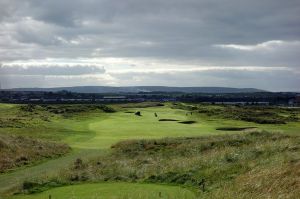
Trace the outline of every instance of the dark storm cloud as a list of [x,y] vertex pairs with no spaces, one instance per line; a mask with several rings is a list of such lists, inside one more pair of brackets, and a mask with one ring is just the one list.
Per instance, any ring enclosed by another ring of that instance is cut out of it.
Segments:
[[[182,68],[187,66],[178,64],[188,62],[200,66],[249,66],[276,67],[287,67],[294,71],[299,71],[300,58],[298,55],[300,51],[300,22],[299,18],[300,8],[300,0],[294,0],[285,1],[279,0],[254,0],[250,1],[232,0],[94,0],[0,0],[0,62],[7,63],[16,61],[45,60],[49,58],[66,59],[84,59],[107,58],[152,59],[156,62],[163,61],[178,62],[177,67]],[[275,78],[280,79],[284,76],[277,73]],[[225,79],[231,75],[223,73]],[[126,79],[120,79],[120,85]],[[126,64],[119,63],[118,67]],[[195,85],[200,84],[195,80]],[[44,70],[50,70],[46,66]]]
[[[300,22],[298,18],[300,11],[300,2],[296,0],[285,1],[277,0],[257,0],[251,1],[229,0],[220,1],[216,0],[166,0],[162,1],[132,0],[121,1],[113,0],[89,0],[85,1],[81,0],[23,0],[27,6],[21,7],[10,14],[12,18],[16,12],[18,17],[32,17],[31,21],[23,20],[25,24],[16,30],[17,40],[23,43],[34,42],[42,45],[49,43],[56,45],[61,44],[54,36],[63,38],[67,41],[75,38],[80,35],[84,37],[91,38],[96,42],[88,46],[92,48],[97,46],[102,47],[105,54],[112,56],[133,56],[190,57],[194,58],[203,56],[216,58],[221,52],[216,55],[209,47],[214,44],[232,43],[245,44],[254,44],[272,40],[300,40]],[[144,41],[148,41],[157,44],[152,46],[143,46],[138,43]],[[33,41],[33,37],[45,38]],[[14,5],[20,2],[12,1]],[[29,26],[33,26],[30,31]]]
[[[67,0],[63,1],[57,0],[49,0],[43,1],[37,0],[29,1],[31,14],[35,19],[64,26],[72,26],[76,25],[80,26],[81,22],[92,20],[110,24],[120,24],[120,29],[123,22],[128,28],[128,33],[138,32],[142,32],[155,35],[156,30],[160,36],[163,33],[173,33],[165,37],[179,36],[200,36],[205,34],[221,41],[225,41],[243,43],[256,43],[267,40],[280,39],[295,39],[299,38],[299,21],[297,18],[299,11],[299,1],[295,0],[290,0],[286,2],[278,0],[259,0],[250,1],[228,0],[218,1],[220,0],[163,0],[155,0],[151,1],[145,0],[128,0],[124,1],[114,0]],[[270,38],[270,33],[276,38]]]

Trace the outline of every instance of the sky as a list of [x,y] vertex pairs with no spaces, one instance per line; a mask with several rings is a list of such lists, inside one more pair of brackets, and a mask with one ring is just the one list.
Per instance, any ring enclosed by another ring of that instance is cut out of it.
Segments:
[[245,88],[256,88],[274,91],[300,91],[300,0],[253,0],[249,1],[239,0],[57,0],[0,0],[0,82],[2,88],[33,87],[84,86],[90,85],[109,86],[215,86]]

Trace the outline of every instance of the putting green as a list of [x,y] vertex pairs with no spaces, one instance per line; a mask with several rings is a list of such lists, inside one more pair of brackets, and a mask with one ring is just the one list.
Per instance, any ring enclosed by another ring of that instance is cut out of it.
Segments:
[[[69,135],[64,141],[74,148],[95,149],[107,149],[113,144],[119,141],[131,139],[151,139],[167,137],[196,136],[217,134],[234,133],[231,131],[223,131],[221,132],[216,130],[217,127],[226,127],[230,126],[237,127],[254,126],[258,129],[275,131],[290,132],[298,131],[299,127],[299,123],[291,123],[288,125],[279,125],[255,124],[250,122],[222,119],[214,119],[203,117],[194,113],[192,116],[188,111],[177,109],[173,109],[168,106],[163,107],[137,108],[124,109],[115,113],[103,113],[91,115],[88,116],[82,120],[73,119],[67,120],[58,120],[54,125],[63,127],[67,133],[69,131]],[[183,124],[178,122],[180,121],[196,121],[196,123],[190,124]],[[137,116],[133,113],[136,111],[141,111],[142,116]],[[177,121],[159,121],[159,119],[166,119],[179,120]],[[155,112],[159,116],[155,118]]]
[[193,199],[197,197],[194,192],[188,189],[183,188],[176,186],[172,186],[152,184],[145,184],[123,183],[98,183],[96,184],[89,184],[75,185],[63,187],[55,188],[49,190],[41,193],[28,195],[20,195],[8,198],[11,199],[49,199],[51,194],[51,199],[114,199],[157,199],[155,198],[164,199]]
[[[137,116],[132,113],[126,113],[126,111],[122,111],[104,116],[94,117],[87,121],[81,124],[81,128],[85,127],[87,133],[69,137],[65,141],[75,148],[108,148],[113,144],[121,140],[134,139],[149,139],[167,137],[190,136],[200,136],[213,130],[213,126],[208,126],[200,121],[193,124],[182,124],[175,121],[159,121],[159,119],[175,119],[181,121],[190,120],[189,116],[186,115],[186,111],[183,110],[173,109],[166,107],[154,107],[156,108],[129,109],[132,111],[141,111],[142,116]],[[158,117],[154,117],[154,113],[157,113]]]

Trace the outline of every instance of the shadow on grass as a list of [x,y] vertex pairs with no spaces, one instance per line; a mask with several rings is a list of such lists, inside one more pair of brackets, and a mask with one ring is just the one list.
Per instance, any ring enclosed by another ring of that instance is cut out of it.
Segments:
[[258,127],[220,127],[216,128],[216,130],[225,131],[239,131],[246,130],[255,129]]
[[180,120],[174,119],[159,119],[159,121],[178,121]]
[[195,121],[181,121],[177,123],[186,124],[192,124],[197,122]]

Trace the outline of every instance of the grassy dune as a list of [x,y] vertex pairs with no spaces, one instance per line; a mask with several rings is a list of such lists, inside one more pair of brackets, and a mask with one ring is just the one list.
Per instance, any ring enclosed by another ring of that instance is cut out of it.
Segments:
[[2,173],[16,168],[22,166],[27,165],[27,166],[43,160],[49,159],[61,156],[65,154],[70,151],[70,147],[65,144],[56,143],[38,139],[36,139],[20,136],[4,135],[0,134],[0,173]]
[[[193,187],[197,194],[201,198],[273,198],[280,195],[284,198],[297,198],[300,194],[300,137],[281,134],[262,132],[250,132],[250,133],[219,136],[210,136],[183,138],[173,138],[150,140],[140,140],[124,141],[114,145],[111,153],[89,161],[83,161],[79,160],[75,161],[71,167],[62,171],[56,176],[52,178],[26,182],[25,193],[33,193],[50,189],[48,192],[52,191],[51,187],[88,182],[141,182],[146,183],[175,185],[189,187]],[[204,188],[202,183],[204,180]]]
[[[167,183],[192,186],[198,188],[201,181],[205,178],[206,184],[206,192],[202,197],[221,198],[252,198],[272,198],[281,195],[287,198],[297,198],[300,194],[300,137],[263,132],[253,132],[251,133],[221,136],[214,136],[194,138],[173,138],[158,140],[127,141],[114,145],[114,150],[111,156],[87,163],[89,170],[101,179],[116,179],[143,181],[154,183]],[[81,175],[81,172],[77,173],[75,168],[75,173]]]

